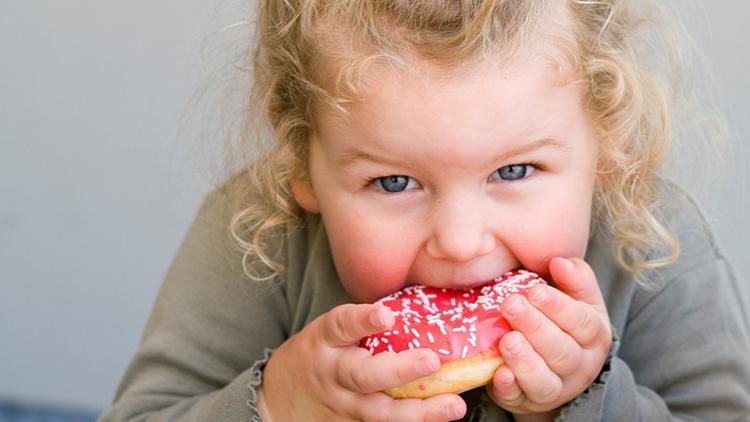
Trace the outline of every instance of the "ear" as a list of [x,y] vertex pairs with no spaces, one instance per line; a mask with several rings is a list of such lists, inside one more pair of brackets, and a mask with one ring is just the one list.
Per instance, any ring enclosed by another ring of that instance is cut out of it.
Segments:
[[291,183],[292,194],[297,203],[305,210],[312,213],[320,213],[320,208],[317,199],[310,184],[300,179],[294,179]]

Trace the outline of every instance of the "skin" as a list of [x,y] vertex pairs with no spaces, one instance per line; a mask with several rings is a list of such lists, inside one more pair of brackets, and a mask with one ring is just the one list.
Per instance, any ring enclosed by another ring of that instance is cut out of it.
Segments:
[[[317,131],[310,143],[310,184],[295,180],[292,187],[296,201],[308,211],[321,214],[330,241],[333,259],[343,286],[357,303],[332,309],[287,341],[273,354],[265,370],[262,400],[264,419],[297,420],[301,417],[325,420],[450,420],[462,417],[467,407],[459,395],[443,395],[424,400],[393,400],[378,391],[408,382],[438,369],[440,361],[434,352],[424,349],[372,356],[355,346],[359,338],[390,327],[394,316],[377,305],[366,304],[415,282],[436,287],[465,288],[480,284],[519,266],[534,271],[554,285],[535,288],[526,299],[518,294],[505,302],[502,311],[514,330],[497,345],[505,360],[487,389],[490,397],[520,420],[552,420],[562,405],[579,395],[597,377],[612,342],[607,313],[593,270],[582,260],[587,247],[598,150],[591,123],[582,105],[582,84],[568,81],[551,62],[539,59],[501,68],[489,62],[452,74],[431,64],[412,59],[410,70],[385,69],[374,75],[362,100],[348,106],[348,117],[327,107],[318,110]],[[522,149],[545,139],[546,146],[518,153]]]

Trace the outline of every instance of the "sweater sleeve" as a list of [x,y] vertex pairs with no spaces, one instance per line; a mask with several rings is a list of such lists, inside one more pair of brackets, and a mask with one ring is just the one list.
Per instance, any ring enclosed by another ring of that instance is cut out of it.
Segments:
[[164,280],[152,310],[138,349],[121,380],[111,406],[100,418],[102,422],[121,421],[211,420],[220,421],[259,420],[255,390],[260,385],[262,369],[272,350],[283,342],[289,330],[289,306],[285,296],[284,281],[255,282],[243,275],[238,254],[234,251],[228,233],[229,214],[224,195],[216,190],[206,198],[177,253]]
[[722,259],[716,259],[692,268],[667,283],[663,289],[642,294],[636,300],[629,320],[618,344],[619,350],[611,354],[606,370],[588,390],[564,408],[557,420],[704,420],[721,421],[750,420],[750,342],[746,316],[736,280],[728,264]]

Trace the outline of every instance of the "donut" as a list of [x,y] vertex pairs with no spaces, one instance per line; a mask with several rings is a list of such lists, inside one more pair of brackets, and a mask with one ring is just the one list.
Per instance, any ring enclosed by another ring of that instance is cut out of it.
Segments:
[[490,383],[502,360],[498,348],[499,339],[512,329],[499,312],[501,303],[510,295],[516,293],[524,294],[533,286],[546,282],[533,272],[521,269],[506,273],[485,284],[469,289],[451,289],[412,285],[382,298],[375,302],[391,309],[397,320],[390,330],[378,333],[362,338],[357,345],[369,351],[371,355],[386,352],[396,352],[419,348],[429,348],[437,353],[441,361],[441,367],[437,372],[398,387],[385,390],[386,394],[394,398],[425,398],[445,393],[459,393]]

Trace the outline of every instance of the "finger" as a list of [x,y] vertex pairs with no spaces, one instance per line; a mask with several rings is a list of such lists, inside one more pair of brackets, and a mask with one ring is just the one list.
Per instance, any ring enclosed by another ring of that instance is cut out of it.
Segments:
[[[528,300],[533,307],[540,311],[556,325],[570,336],[582,347],[587,347],[597,342],[611,337],[607,331],[609,326],[607,312],[603,314],[590,305],[574,299],[562,292],[550,286],[536,286],[528,292]],[[559,352],[563,355],[574,351],[567,349],[572,345],[566,344],[561,344]]]
[[578,258],[572,258],[568,259],[560,257],[555,257],[550,262],[550,273],[557,287],[562,291],[574,299],[579,300],[599,308],[605,308],[603,298],[595,274],[589,265],[584,261]]
[[513,373],[517,382],[524,394],[529,400],[539,404],[548,404],[555,403],[559,398],[562,391],[562,380],[546,364],[540,355],[536,353],[520,332],[512,331],[505,335],[500,341],[500,349],[504,362]]
[[372,393],[399,386],[435,372],[440,368],[440,360],[436,353],[428,349],[419,349],[407,350],[397,353],[385,352],[372,356],[365,349],[354,347],[342,354],[337,368],[336,375],[340,385],[349,390],[364,393]]
[[[572,374],[580,365],[583,353],[581,346],[572,337],[541,311],[533,306],[521,295],[511,295],[502,305],[502,313],[514,330],[521,332],[532,347],[544,360],[550,369],[561,376]],[[529,291],[530,295],[536,293],[535,298],[544,293],[544,289],[554,289],[547,286],[540,285]]]
[[525,400],[522,390],[516,381],[512,371],[505,365],[501,365],[496,371],[491,384],[488,385],[486,389],[490,397],[499,404],[509,408],[517,408],[521,406]]
[[344,304],[334,308],[319,318],[317,328],[324,342],[333,347],[340,347],[349,346],[357,342],[364,337],[388,329],[394,324],[395,318],[392,312],[384,306],[375,304]]
[[444,394],[425,399],[393,399],[382,393],[374,393],[364,396],[353,403],[355,407],[352,412],[355,419],[366,421],[401,421],[405,422],[418,421],[442,422],[461,419],[466,413],[466,404],[460,396],[453,394]]

